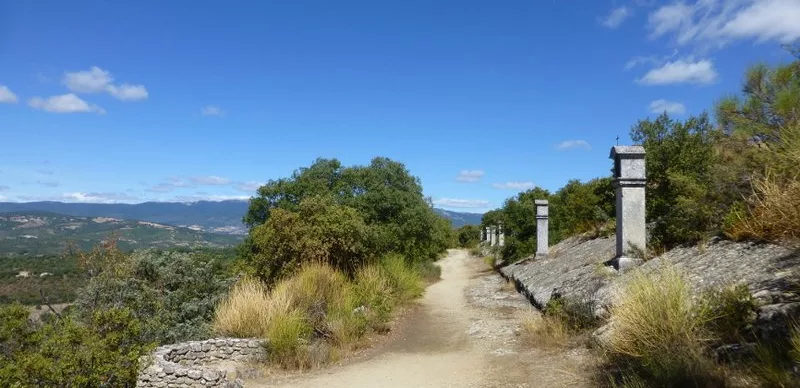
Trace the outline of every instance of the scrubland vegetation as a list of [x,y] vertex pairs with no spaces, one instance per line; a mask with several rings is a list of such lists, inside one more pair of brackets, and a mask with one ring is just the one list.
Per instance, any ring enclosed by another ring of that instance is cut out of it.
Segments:
[[[773,68],[762,64],[752,67],[745,76],[742,94],[724,97],[715,105],[713,121],[706,112],[680,121],[665,114],[636,122],[629,134],[634,143],[645,146],[647,169],[647,217],[651,234],[649,247],[655,254],[679,245],[701,242],[715,236],[740,240],[745,239],[797,244],[800,233],[800,174],[797,167],[800,162],[800,60]],[[536,248],[534,199],[548,199],[550,207],[550,242],[554,244],[567,237],[582,234],[597,236],[614,233],[615,203],[611,177],[607,176],[583,182],[572,180],[554,193],[540,188],[531,189],[507,200],[502,208],[484,214],[481,227],[503,222],[507,242],[500,252],[504,261],[513,262],[532,254]]]
[[456,238],[448,221],[435,214],[418,181],[401,164],[385,158],[376,158],[367,166],[342,167],[338,161],[321,159],[295,172],[292,177],[267,182],[252,199],[245,220],[251,231],[238,250],[155,251],[124,252],[113,243],[50,261],[53,273],[82,285],[72,295],[39,282],[32,286],[24,302],[42,303],[50,311],[48,303],[69,301],[73,304],[62,312],[44,313],[40,319],[30,319],[30,309],[19,304],[0,305],[0,386],[133,386],[139,369],[139,357],[148,354],[155,346],[222,335],[269,339],[271,363],[288,368],[305,368],[324,364],[363,344],[370,333],[386,332],[394,311],[422,294],[425,282],[438,278],[438,267],[432,264]]
[[[760,64],[748,70],[741,95],[722,98],[715,107],[715,124],[706,113],[679,121],[664,115],[638,122],[631,130],[631,138],[647,150],[647,217],[651,235],[649,256],[679,245],[701,243],[714,236],[736,240],[766,241],[797,247],[800,228],[800,123],[800,60],[789,64],[772,68]],[[591,307],[579,301],[554,301],[544,308],[542,317],[531,317],[523,322],[523,337],[532,345],[542,347],[569,347],[585,333],[609,322],[611,326],[593,346],[601,361],[597,373],[597,385],[636,387],[706,387],[741,386],[800,387],[797,369],[800,364],[800,324],[790,324],[788,336],[766,339],[754,333],[756,303],[746,286],[734,284],[708,290],[699,295],[691,290],[683,274],[676,268],[664,267],[652,273],[636,271],[625,285],[621,299],[604,322],[582,320]],[[613,232],[614,199],[609,177],[584,182],[572,181],[554,193],[537,188],[507,200],[503,208],[485,215],[482,223],[489,225],[502,222],[506,231],[506,246],[501,250],[502,259],[514,262],[535,251],[534,199],[550,199],[551,243],[579,233],[595,236]],[[728,343],[739,349],[730,353],[717,347]],[[578,326],[570,321],[587,322]]]

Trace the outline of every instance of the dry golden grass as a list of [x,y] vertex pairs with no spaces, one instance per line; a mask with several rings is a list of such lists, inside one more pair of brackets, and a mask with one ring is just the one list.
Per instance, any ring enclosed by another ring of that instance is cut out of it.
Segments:
[[300,369],[317,366],[339,356],[340,352],[357,346],[369,330],[382,331],[394,308],[420,295],[424,289],[422,277],[399,257],[389,257],[383,262],[360,269],[353,280],[348,279],[343,273],[324,263],[307,263],[292,276],[279,282],[269,292],[260,281],[250,278],[242,278],[232,289],[228,295],[217,307],[214,324],[215,331],[220,334],[238,337],[261,337],[269,340],[271,362],[284,367]]
[[231,290],[226,298],[220,302],[216,309],[214,323],[214,331],[227,336],[242,337],[261,337],[268,322],[268,312],[271,299],[262,283],[255,279],[245,276]]
[[563,321],[553,317],[545,316],[531,312],[527,312],[522,315],[521,334],[521,338],[528,346],[543,348],[558,348],[567,346],[570,336],[570,331]]
[[694,307],[690,288],[682,276],[674,267],[665,266],[652,273],[636,272],[624,291],[622,301],[611,310],[611,320],[614,324],[614,330],[605,345],[607,354],[612,362],[627,366],[631,372],[660,385],[677,386],[684,384],[701,384],[715,387],[720,381],[719,369],[703,355],[703,346],[713,338],[706,329],[707,317],[697,313]]
[[738,214],[737,221],[728,228],[727,233],[734,239],[756,238],[771,241],[789,241],[796,242],[800,240],[800,180],[783,181],[774,174],[768,174],[767,176],[758,180],[753,183],[753,194],[750,200],[750,215]]

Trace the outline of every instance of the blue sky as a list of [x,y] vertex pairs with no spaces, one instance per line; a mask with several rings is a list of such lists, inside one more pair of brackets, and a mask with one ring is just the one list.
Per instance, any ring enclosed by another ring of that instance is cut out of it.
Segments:
[[0,201],[58,200],[78,202],[125,202],[241,198],[251,195],[259,183],[284,176],[320,157],[336,157],[346,164],[365,164],[376,155],[403,161],[439,207],[476,213],[500,206],[505,198],[536,185],[555,191],[570,178],[587,179],[609,173],[608,153],[617,136],[628,145],[630,126],[665,109],[678,119],[707,110],[724,94],[738,93],[744,70],[754,62],[783,63],[792,59],[779,45],[800,38],[800,0],[598,1],[241,1],[233,2],[191,1],[0,1]]

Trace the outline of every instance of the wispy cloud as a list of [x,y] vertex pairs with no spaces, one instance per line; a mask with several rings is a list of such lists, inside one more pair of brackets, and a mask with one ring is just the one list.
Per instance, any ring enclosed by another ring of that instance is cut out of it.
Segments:
[[115,203],[137,201],[139,198],[133,195],[125,193],[109,192],[74,192],[70,193],[65,193],[59,198],[62,200],[68,202],[97,203]]
[[53,113],[90,113],[105,114],[105,110],[97,105],[87,103],[76,95],[72,93],[62,95],[54,96],[45,99],[40,97],[34,97],[29,100],[28,105],[33,108]]
[[92,66],[89,70],[73,72],[65,72],[62,83],[71,91],[77,93],[106,93],[122,101],[135,101],[147,99],[149,96],[147,89],[142,85],[124,84],[113,84],[114,79],[111,73],[96,66]]
[[619,27],[624,21],[632,15],[632,11],[627,7],[624,6],[613,9],[607,16],[601,20],[601,24],[606,27],[611,29],[615,29]]
[[0,186],[0,191],[5,191],[9,189],[10,188],[9,186],[1,185]]
[[211,201],[241,200],[247,200],[251,197],[247,196],[237,195],[204,195],[198,193],[197,195],[185,196],[176,196],[169,201],[186,202]]
[[591,150],[591,145],[585,140],[566,140],[557,145],[556,148],[558,150],[565,151],[563,150],[578,149]]
[[207,176],[192,176],[187,178],[181,177],[171,177],[162,182],[148,188],[147,191],[159,193],[164,193],[173,191],[177,189],[186,188],[193,188],[199,186],[222,186],[229,185],[233,182],[229,179],[224,177],[211,175]]
[[212,105],[208,105],[203,108],[201,112],[202,116],[224,116],[226,112],[219,107],[217,106]]
[[196,185],[212,185],[216,186],[221,185],[227,185],[231,183],[231,180],[227,178],[216,176],[194,176],[189,178],[190,182]]
[[264,184],[263,183],[255,181],[247,181],[245,182],[240,182],[235,185],[235,188],[240,191],[247,192],[255,192],[260,187]]
[[16,94],[11,91],[8,87],[4,85],[0,85],[0,103],[8,103],[12,104],[18,102],[18,98]]
[[434,204],[438,206],[454,208],[485,208],[489,206],[489,201],[483,200],[460,199],[448,198],[440,198],[433,201]]
[[694,2],[675,2],[658,8],[649,14],[647,27],[651,38],[670,37],[679,45],[693,44],[712,48],[721,47],[734,40],[753,40],[757,42],[775,41],[783,43],[789,43],[800,38],[800,3],[796,0],[698,0]]
[[60,183],[56,181],[49,181],[43,180],[39,180],[35,183],[41,185],[41,186],[52,187],[56,187],[60,186]]
[[459,172],[456,180],[460,182],[467,182],[471,183],[478,182],[482,178],[484,174],[484,170],[463,170]]
[[633,57],[627,61],[624,67],[625,70],[629,70],[634,68],[638,66],[647,64],[655,67],[659,67],[670,61],[672,59],[676,57],[679,53],[678,49],[674,49],[672,53],[668,55],[658,56],[659,55],[637,56]]
[[718,75],[711,60],[704,60],[692,61],[680,59],[675,61],[666,63],[660,67],[652,69],[645,74],[638,82],[645,85],[661,85],[687,83],[694,84],[709,84],[716,81]]
[[649,105],[649,110],[653,113],[660,114],[665,112],[669,114],[674,114],[681,115],[685,113],[686,109],[683,103],[678,102],[670,101],[663,99],[652,101]]
[[534,183],[529,181],[527,182],[519,182],[509,181],[511,182],[497,183],[493,183],[492,186],[496,188],[503,189],[522,190],[526,190],[531,189],[535,187]]
[[175,190],[179,188],[183,188],[194,187],[188,180],[178,177],[171,177],[162,182],[157,184],[147,189],[147,191],[161,193],[170,192]]

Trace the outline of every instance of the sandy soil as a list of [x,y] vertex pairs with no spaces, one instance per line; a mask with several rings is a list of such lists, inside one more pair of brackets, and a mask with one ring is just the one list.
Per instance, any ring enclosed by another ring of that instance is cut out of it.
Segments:
[[487,270],[481,260],[471,256],[464,250],[451,250],[446,258],[439,263],[442,268],[442,280],[430,286],[418,305],[400,320],[389,339],[375,348],[342,364],[300,374],[275,375],[268,378],[245,381],[247,387],[323,387],[328,388],[351,387],[538,387],[589,386],[585,373],[590,357],[585,349],[559,350],[542,350],[520,343],[518,335],[521,314],[535,314],[529,304],[498,275]]

